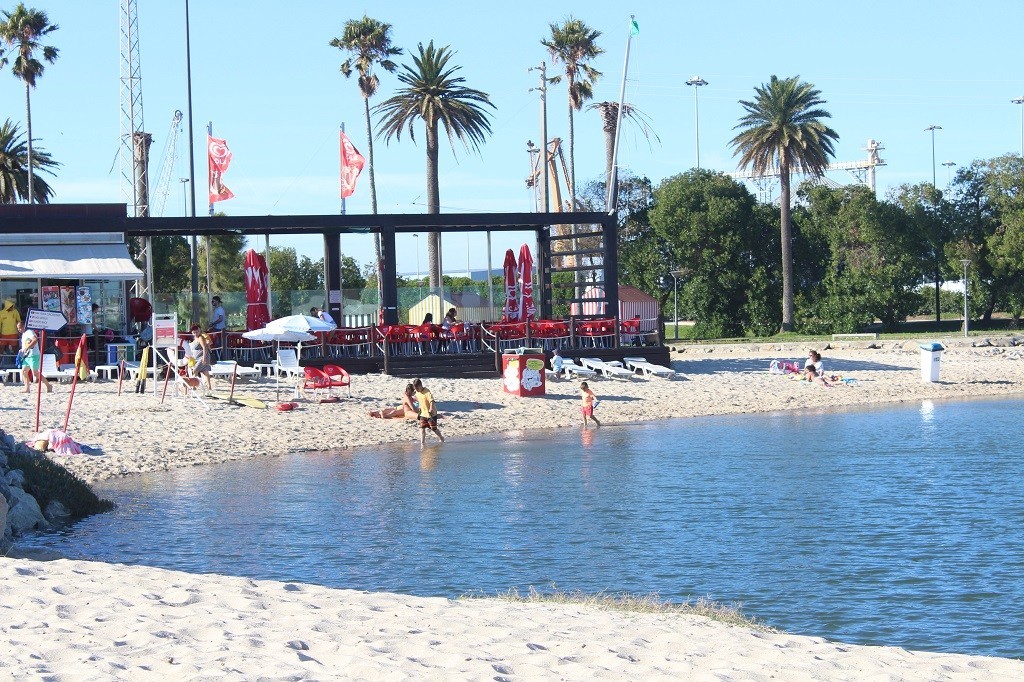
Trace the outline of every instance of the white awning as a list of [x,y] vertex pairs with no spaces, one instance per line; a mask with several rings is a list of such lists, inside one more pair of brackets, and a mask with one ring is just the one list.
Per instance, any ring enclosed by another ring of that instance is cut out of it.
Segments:
[[143,273],[133,263],[124,244],[39,244],[35,245],[0,245],[0,278],[112,279],[117,280],[133,280],[143,278]]

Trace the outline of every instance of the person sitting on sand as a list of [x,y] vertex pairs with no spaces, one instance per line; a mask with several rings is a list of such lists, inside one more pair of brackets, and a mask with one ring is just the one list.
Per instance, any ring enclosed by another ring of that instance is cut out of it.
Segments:
[[557,376],[561,376],[563,369],[564,360],[561,354],[560,349],[556,347],[553,351],[550,363],[552,372]]
[[415,392],[413,385],[411,383],[406,386],[401,399],[401,406],[397,407],[388,407],[381,410],[369,411],[369,417],[388,419],[393,418],[416,419],[419,414],[414,398]]
[[832,385],[824,378],[823,362],[820,354],[815,350],[810,350],[809,355],[804,368],[804,378],[808,381],[816,382],[828,386]]

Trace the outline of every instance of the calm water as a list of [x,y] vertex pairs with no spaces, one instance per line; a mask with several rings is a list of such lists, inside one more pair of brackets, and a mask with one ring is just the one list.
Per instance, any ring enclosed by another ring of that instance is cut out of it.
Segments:
[[116,512],[87,520],[64,532],[30,539],[21,546],[52,548],[70,557],[374,590],[446,596],[529,587],[658,594],[674,602],[702,596],[742,605],[743,612],[785,630],[852,642],[1015,657],[1024,656],[1024,501],[1020,428],[1024,400],[933,403],[886,409],[690,419],[655,424],[523,433],[419,449],[417,445],[284,457],[138,476],[104,485],[98,491],[120,504]]

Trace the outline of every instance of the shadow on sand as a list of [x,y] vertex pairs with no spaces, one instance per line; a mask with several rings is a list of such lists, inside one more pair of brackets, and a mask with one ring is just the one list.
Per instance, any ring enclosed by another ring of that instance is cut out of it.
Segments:
[[[759,373],[768,371],[772,358],[739,358],[733,359],[710,358],[706,359],[673,359],[674,368],[686,374],[697,375],[729,374],[736,373]],[[824,359],[826,373],[853,373],[859,371],[917,371],[913,368],[876,362],[826,357]],[[789,358],[789,362],[796,362],[802,367],[804,362],[802,358],[796,359]]]

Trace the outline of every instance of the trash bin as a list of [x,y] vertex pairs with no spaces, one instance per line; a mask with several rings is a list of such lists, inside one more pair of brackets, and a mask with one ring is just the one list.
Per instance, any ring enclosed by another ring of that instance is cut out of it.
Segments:
[[545,357],[542,349],[536,348],[520,348],[513,351],[506,351],[502,356],[502,384],[503,392],[522,397],[542,396],[546,394],[545,375]]
[[920,344],[921,354],[921,373],[922,381],[927,382],[935,382],[939,380],[940,364],[940,360],[941,352],[945,349],[940,342],[931,342],[930,343]]

